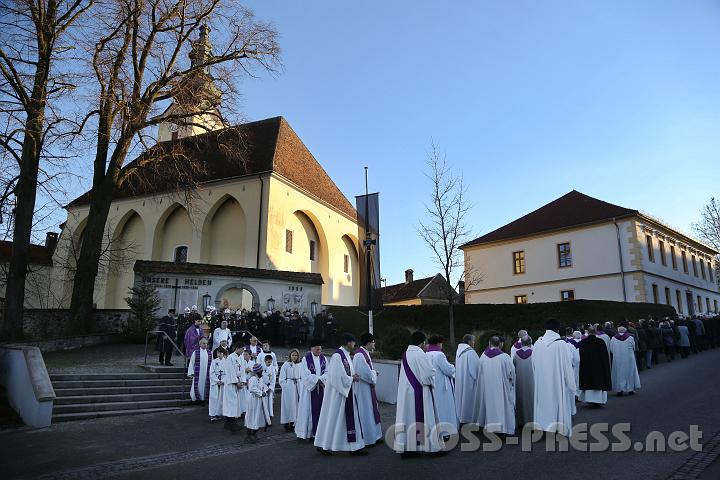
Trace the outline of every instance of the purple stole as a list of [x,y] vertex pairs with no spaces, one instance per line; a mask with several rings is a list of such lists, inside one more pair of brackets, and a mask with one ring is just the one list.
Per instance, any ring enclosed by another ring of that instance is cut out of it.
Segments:
[[[381,424],[381,419],[379,411],[375,385],[370,385],[371,396],[373,403],[373,409],[374,417],[376,424]],[[368,353],[365,349],[361,347],[359,351],[363,356],[370,369],[372,370],[372,363]]]
[[579,348],[579,342],[578,342],[573,338],[566,337],[565,339],[566,343],[568,343],[572,345],[576,348]]
[[499,348],[486,348],[483,353],[485,355],[489,358],[493,358],[503,353]]
[[520,349],[516,350],[515,353],[518,356],[522,359],[524,359],[524,360],[528,358],[532,355],[532,349],[530,348],[526,350]]
[[630,337],[631,336],[627,333],[618,334],[620,333],[618,333],[613,337],[621,341],[623,341]]
[[247,348],[248,349],[250,350],[252,356],[253,352],[256,356],[257,359],[262,351],[262,347],[259,345],[251,346],[253,345],[248,345]]
[[[201,350],[199,347],[195,352],[194,372],[194,376],[193,380],[195,396],[196,400],[200,400],[199,387],[200,364]],[[205,386],[204,399],[208,401],[209,397],[210,386],[209,375],[211,370],[212,360],[212,356],[208,351],[208,361],[207,370],[208,378],[206,378]]]
[[[354,415],[354,395],[352,383],[345,402],[345,419],[347,434],[347,440],[350,444],[356,442],[356,429]],[[348,360],[343,350],[339,348],[336,351],[341,358],[345,372],[349,376],[351,376],[351,372]]]
[[[316,388],[310,392],[311,404],[312,428],[312,434],[315,435],[317,426],[319,420],[320,412],[323,400],[324,388],[318,383]],[[316,371],[313,358],[313,354],[311,352],[307,352],[305,358],[309,371],[314,375],[318,375]],[[326,361],[325,356],[321,354],[319,357],[321,369],[320,376],[326,372]]]
[[403,368],[409,383],[414,392],[415,408],[416,434],[416,440],[418,444],[424,443],[420,440],[424,438],[423,428],[424,422],[424,412],[423,389],[421,384],[409,366],[407,359],[407,351],[403,353],[402,362]]
[[513,344],[516,350],[519,350],[522,346],[520,339]]

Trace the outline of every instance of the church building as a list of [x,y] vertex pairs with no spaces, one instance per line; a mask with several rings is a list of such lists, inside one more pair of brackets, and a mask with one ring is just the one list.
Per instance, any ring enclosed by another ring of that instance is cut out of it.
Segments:
[[[96,282],[95,303],[99,309],[123,309],[131,286],[147,281],[157,287],[162,307],[180,310],[190,305],[238,308],[287,308],[313,313],[325,305],[357,305],[359,288],[357,222],[355,209],[282,116],[228,127],[218,115],[208,114],[208,106],[219,104],[219,94],[208,71],[192,79],[192,99],[178,99],[162,114],[169,118],[158,126],[158,143],[124,168],[131,168],[144,156],[174,155],[183,160],[162,163],[139,178],[133,177],[121,187],[111,207],[106,227],[104,259]],[[82,241],[90,200],[88,192],[66,205],[67,215],[53,258],[53,299],[56,307],[67,308],[72,290],[73,264]],[[212,51],[206,28],[193,44],[192,62]],[[196,101],[204,115],[179,122],[173,114]],[[189,192],[178,187],[182,182],[176,167],[182,161],[193,174],[193,190]]]

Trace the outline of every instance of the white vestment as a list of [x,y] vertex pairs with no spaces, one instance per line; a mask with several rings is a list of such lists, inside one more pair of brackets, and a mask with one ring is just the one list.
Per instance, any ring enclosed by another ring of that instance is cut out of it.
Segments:
[[607,401],[607,392],[602,390],[581,390],[579,396],[579,400],[586,403],[605,404]]
[[615,392],[631,392],[637,389],[641,388],[640,380],[637,368],[635,353],[635,341],[632,336],[628,336],[624,341],[614,337],[610,340],[610,352],[612,355],[612,367],[611,371],[612,387]]
[[476,423],[490,432],[504,433],[512,435],[515,431],[515,371],[513,363],[509,355],[502,352],[491,358],[484,352],[480,357],[480,385],[481,399],[479,409],[479,415]]
[[200,353],[199,378],[197,379],[198,383],[198,391],[201,398],[196,398],[194,384],[194,380],[190,386],[190,396],[192,401],[206,400],[205,397],[205,388],[208,375],[208,350],[200,348],[191,354],[187,374],[190,377],[194,377],[194,372],[196,357],[196,352],[199,351]]
[[311,355],[313,362],[316,374],[312,374],[306,363],[305,356],[302,360],[300,399],[298,404],[297,419],[295,423],[295,433],[298,438],[303,439],[308,439],[313,437],[312,428],[313,430],[312,412],[311,393],[324,385],[327,380],[327,370],[321,374],[321,367],[320,356]]
[[473,423],[477,420],[480,400],[479,373],[479,367],[480,359],[473,347],[464,343],[458,345],[456,357],[455,392],[455,398],[457,414],[459,423],[463,424],[468,423]]
[[426,353],[430,359],[432,365],[435,370],[434,389],[433,393],[438,415],[438,420],[443,426],[440,433],[444,436],[452,435],[458,433],[458,422],[454,391],[454,387],[455,367],[449,363],[445,354],[441,351],[431,351]]
[[532,347],[527,346],[516,349],[513,359],[516,377],[516,416],[518,425],[521,426],[533,422],[534,400],[534,357],[531,353],[528,358],[523,358],[517,354],[518,350],[525,354],[528,350],[532,351]]
[[264,366],[262,379],[265,386],[265,390],[267,393],[263,400],[266,411],[269,417],[273,417],[274,393],[276,381],[275,367],[272,365],[269,366]]
[[570,343],[563,340],[563,343],[565,343],[569,358],[573,371],[573,376],[575,388],[573,392],[568,392],[569,397],[568,402],[572,407],[571,414],[575,415],[577,412],[575,401],[575,397],[579,390],[579,361],[580,363],[579,349]]
[[[401,361],[398,385],[394,442],[393,448],[397,453],[408,452],[435,452],[440,451],[444,444],[437,426],[438,420],[433,393],[433,387],[435,372],[430,359],[420,347],[411,344],[406,351],[404,358],[408,365]],[[422,395],[422,409],[415,410],[421,406],[416,400],[416,395]],[[413,379],[418,383],[413,385],[405,368],[410,369]]]
[[572,428],[572,411],[575,400],[571,400],[576,391],[571,359],[566,343],[557,332],[547,330],[543,336],[533,346],[534,368],[534,421],[540,429],[550,432],[558,432],[563,435],[570,436]]
[[222,413],[224,417],[238,418],[245,412],[246,406],[245,389],[242,385],[245,381],[245,373],[241,366],[242,358],[235,353],[231,353],[225,361],[226,371],[225,387],[223,390]]
[[602,331],[596,333],[596,336],[604,341],[609,352],[610,348],[610,342],[611,340],[609,336],[603,332]]
[[227,340],[227,348],[229,352],[231,347],[232,341],[232,336],[231,331],[227,328],[223,329],[218,327],[214,331],[212,335],[213,346],[212,348],[213,352],[220,347],[221,340]]
[[266,388],[261,378],[256,375],[252,375],[248,380],[249,401],[248,408],[245,418],[245,427],[250,430],[257,430],[270,424],[270,419],[265,408],[263,399],[265,398]]
[[294,363],[286,360],[280,370],[279,381],[282,390],[281,397],[281,408],[280,423],[283,424],[295,423],[297,416],[297,409],[300,395],[301,383],[302,367],[301,363]]
[[222,404],[224,387],[224,383],[226,379],[226,372],[225,359],[216,358],[211,362],[210,379],[209,408],[209,415],[212,417],[217,417],[222,416]]
[[[342,347],[338,349],[344,352],[346,363],[344,364],[340,354],[335,352],[329,361],[326,384],[323,401],[315,437],[314,445],[325,450],[334,451],[355,451],[363,448],[365,444],[362,437],[360,419],[358,415],[357,402],[353,386],[354,382],[352,376],[354,372],[350,353]],[[353,416],[355,428],[355,438],[353,442],[348,439],[348,429],[346,425],[345,404],[351,394],[353,398]],[[349,369],[349,375],[345,369]]]
[[[356,383],[353,388],[356,392],[356,397],[358,400],[358,414],[361,422],[363,438],[366,445],[370,445],[375,443],[382,438],[382,433],[381,424],[375,421],[374,409],[379,407],[373,399],[371,388],[375,386],[377,382],[377,373],[372,367],[372,361],[370,357],[370,353],[363,347],[359,347],[353,357],[353,366],[355,371],[360,377],[360,381]],[[369,366],[364,354],[365,353],[370,361]]]

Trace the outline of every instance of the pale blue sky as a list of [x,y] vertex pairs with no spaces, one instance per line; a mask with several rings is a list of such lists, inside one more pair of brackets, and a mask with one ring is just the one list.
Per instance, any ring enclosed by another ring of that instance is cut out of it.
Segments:
[[414,268],[417,277],[438,271],[415,230],[429,192],[424,175],[424,154],[433,138],[456,168],[465,175],[475,205],[469,220],[476,234],[486,233],[574,189],[610,202],[645,211],[688,232],[702,207],[718,191],[720,150],[720,2],[707,0],[667,0],[537,1],[525,0],[443,1],[253,1],[246,2],[260,18],[273,21],[281,34],[285,70],[279,77],[248,80],[241,86],[245,115],[252,120],[283,114],[349,199],[363,192],[363,165],[370,166],[370,189],[381,192],[382,272],[389,284],[402,281],[404,268]]

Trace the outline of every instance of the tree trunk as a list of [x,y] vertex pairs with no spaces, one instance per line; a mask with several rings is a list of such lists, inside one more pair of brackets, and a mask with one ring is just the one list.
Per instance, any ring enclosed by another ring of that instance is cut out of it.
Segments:
[[114,196],[115,186],[112,178],[108,175],[103,183],[94,187],[91,193],[90,209],[87,222],[82,235],[82,243],[75,273],[71,300],[70,315],[76,330],[82,332],[90,332],[94,329],[93,306],[94,289],[102,250],[103,236],[112,200]]
[[2,337],[9,340],[20,340],[23,336],[23,312],[26,278],[29,260],[29,254],[34,211],[36,200],[36,189],[39,165],[40,151],[40,139],[42,134],[43,118],[43,110],[37,110],[33,118],[27,121],[21,157],[20,174],[15,190],[16,204],[14,219],[13,244],[6,283],[5,302],[5,308],[2,332]]
[[453,351],[457,348],[455,335],[454,316],[454,307],[452,299],[451,299],[448,306],[449,322],[449,338],[451,351]]

